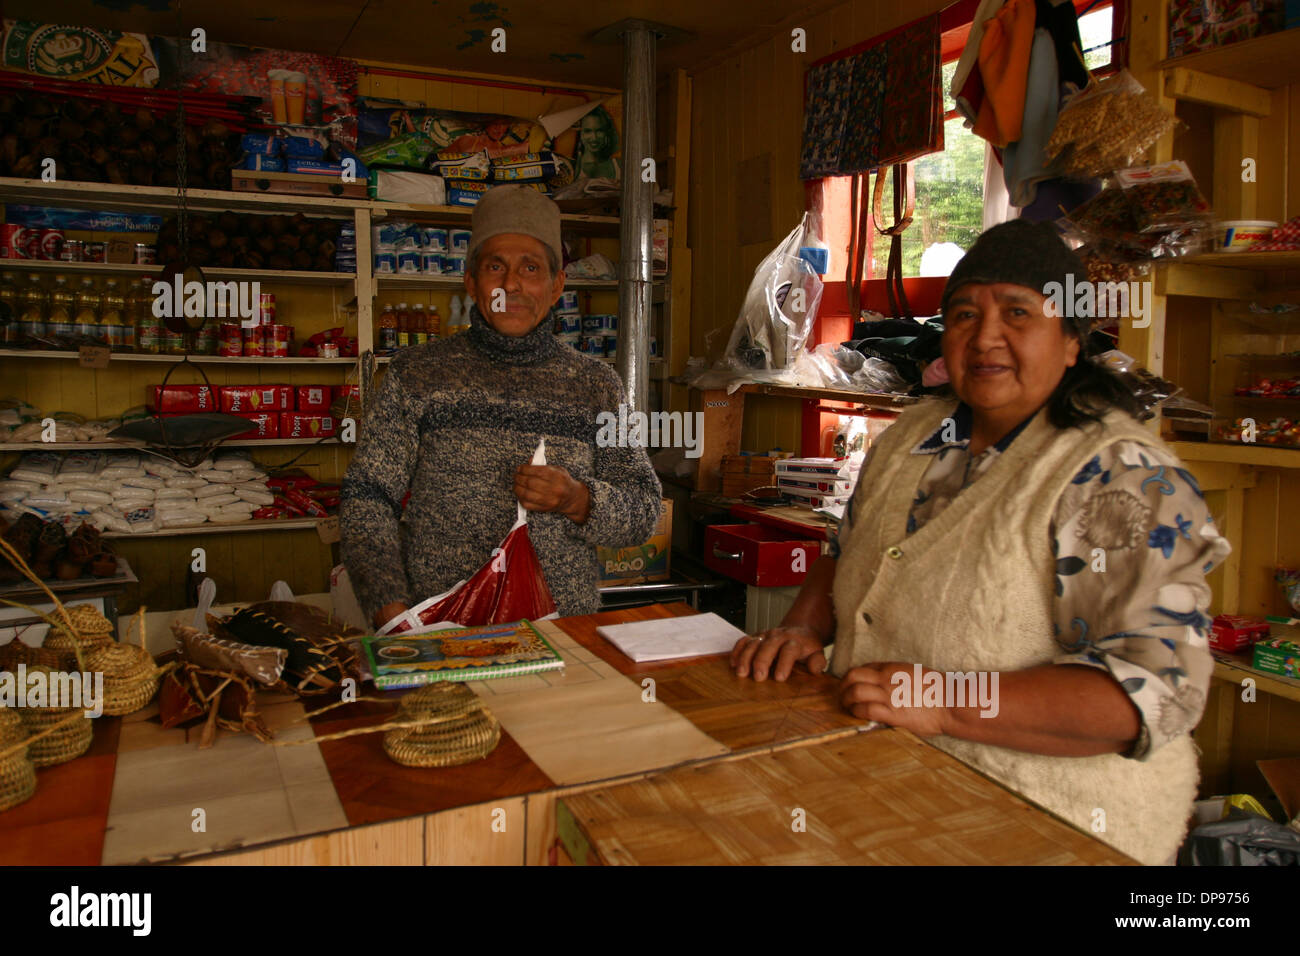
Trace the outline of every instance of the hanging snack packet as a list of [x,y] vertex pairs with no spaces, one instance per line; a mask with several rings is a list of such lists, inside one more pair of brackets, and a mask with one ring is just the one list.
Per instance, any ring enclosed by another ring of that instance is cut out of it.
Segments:
[[1131,203],[1134,224],[1140,234],[1166,233],[1181,229],[1209,227],[1211,220],[1210,207],[1198,188],[1188,166],[1182,161],[1173,161],[1152,166],[1116,170],[1115,177]]
[[1159,105],[1126,69],[1114,75],[1090,84],[1087,88],[1069,99],[1059,113],[1056,125],[1045,149],[1053,171],[1070,177],[1086,179],[1108,176],[1113,170],[1130,166],[1139,161],[1147,149],[1180,121],[1173,114]]

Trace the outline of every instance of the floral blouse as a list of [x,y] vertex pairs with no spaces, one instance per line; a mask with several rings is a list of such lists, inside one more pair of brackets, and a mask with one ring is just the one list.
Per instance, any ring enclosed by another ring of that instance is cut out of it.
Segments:
[[[1218,533],[1196,481],[1177,459],[1135,440],[1116,443],[1085,464],[1059,501],[1052,525],[1056,570],[1054,636],[1061,649],[1056,664],[1082,665],[1108,671],[1127,692],[1142,718],[1141,732],[1127,756],[1139,760],[1196,726],[1202,714],[1214,665],[1208,647],[1210,589],[1204,577],[1229,554],[1230,544]],[[910,452],[934,456],[917,487],[906,530],[912,534],[948,506],[957,495],[979,478],[1028,424],[1028,420],[979,455],[970,456],[971,412],[963,403],[949,426],[942,426]],[[838,528],[837,538],[847,535],[853,521],[851,500]],[[838,541],[831,541],[831,555],[839,557]]]

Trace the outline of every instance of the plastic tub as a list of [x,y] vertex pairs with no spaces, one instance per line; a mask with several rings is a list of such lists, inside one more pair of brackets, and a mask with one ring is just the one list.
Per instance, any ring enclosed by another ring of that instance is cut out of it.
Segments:
[[1255,244],[1268,241],[1271,237],[1272,231],[1278,227],[1278,222],[1257,220],[1231,220],[1216,223],[1216,242],[1214,252],[1234,252],[1246,250]]

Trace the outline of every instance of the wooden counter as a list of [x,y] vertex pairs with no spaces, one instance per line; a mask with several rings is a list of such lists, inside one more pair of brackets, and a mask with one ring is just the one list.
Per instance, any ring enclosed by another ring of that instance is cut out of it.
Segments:
[[[0,864],[63,864],[159,862],[214,864],[304,864],[547,863],[562,857],[557,828],[558,800],[720,762],[763,760],[781,752],[858,738],[865,727],[838,707],[833,678],[798,672],[786,683],[736,679],[723,656],[637,665],[595,634],[602,624],[692,614],[683,603],[613,611],[542,624],[566,661],[564,672],[469,683],[503,724],[502,742],[488,758],[459,768],[421,769],[401,767],[384,756],[379,732],[317,743],[315,737],[380,722],[392,711],[388,704],[370,699],[336,710],[307,725],[299,702],[267,695],[262,707],[278,741],[307,740],[302,746],[268,746],[247,735],[223,734],[209,751],[197,750],[197,730],[162,730],[153,707],[124,719],[100,718],[91,755],[38,773],[38,791],[30,801],[0,815]],[[1107,848],[987,783],[1040,828],[1067,830],[1104,857]],[[950,762],[979,781],[984,779],[912,737],[929,761]],[[864,736],[885,741],[901,734],[882,730]]]

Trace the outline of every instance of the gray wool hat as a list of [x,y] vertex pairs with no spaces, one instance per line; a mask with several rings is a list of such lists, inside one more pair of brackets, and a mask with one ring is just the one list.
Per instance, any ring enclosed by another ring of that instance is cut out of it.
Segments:
[[[950,299],[961,286],[971,283],[1008,283],[1022,285],[1044,295],[1047,283],[1056,282],[1065,288],[1068,275],[1074,275],[1075,285],[1088,278],[1086,266],[1077,254],[1069,248],[1050,223],[1013,219],[990,228],[979,235],[971,248],[957,264],[948,278],[941,298],[941,311],[946,313]],[[1073,320],[1080,335],[1086,339],[1090,324],[1087,318]]]
[[471,220],[471,236],[468,252],[470,257],[482,243],[493,236],[504,234],[519,234],[533,237],[554,251],[558,263],[563,264],[564,257],[561,236],[561,221],[559,207],[554,201],[529,186],[512,184],[497,186],[488,190],[474,207]]

